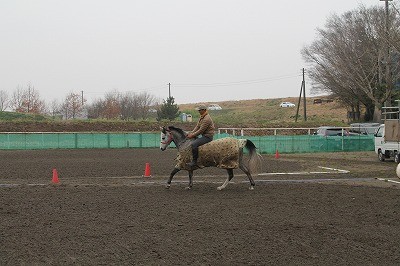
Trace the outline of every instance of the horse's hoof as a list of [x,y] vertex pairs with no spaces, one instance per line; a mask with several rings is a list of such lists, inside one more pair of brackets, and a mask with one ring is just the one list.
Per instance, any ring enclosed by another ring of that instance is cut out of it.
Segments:
[[248,189],[253,190],[254,190],[254,186],[252,186]]
[[191,190],[191,187],[187,187],[184,189],[188,190]]
[[171,185],[167,184],[165,187],[166,189],[170,189]]
[[219,187],[217,187],[218,192],[219,191],[223,190],[223,187],[221,186]]

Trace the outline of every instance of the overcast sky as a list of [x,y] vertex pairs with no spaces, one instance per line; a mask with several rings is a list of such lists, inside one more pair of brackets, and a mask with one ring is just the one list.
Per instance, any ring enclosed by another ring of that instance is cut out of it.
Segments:
[[[303,46],[311,43],[316,38],[316,28],[323,28],[327,18],[333,14],[340,14],[355,9],[362,4],[368,7],[375,5],[384,6],[384,2],[377,0],[313,0],[291,1],[261,0],[77,0],[0,0],[0,89],[11,93],[19,86],[27,87],[30,83],[48,103],[54,99],[62,101],[69,92],[83,93],[90,103],[93,99],[104,98],[105,93],[115,89],[121,92],[131,91],[140,93],[146,91],[160,99],[168,98],[168,83],[171,83],[171,93],[177,103],[213,102],[231,100],[290,97],[299,97],[301,82],[301,70],[305,65],[300,53]],[[306,93],[309,94],[311,83],[306,79]]]

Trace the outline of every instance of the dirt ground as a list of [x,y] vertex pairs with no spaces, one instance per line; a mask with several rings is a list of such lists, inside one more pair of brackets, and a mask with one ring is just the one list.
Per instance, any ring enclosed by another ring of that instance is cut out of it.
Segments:
[[[249,190],[249,182],[239,169],[234,171],[236,176],[224,191],[215,190],[226,179],[226,171],[214,168],[201,169],[195,172],[193,190],[186,190],[187,172],[178,173],[169,190],[164,188],[167,178],[174,165],[176,150],[170,149],[163,152],[157,149],[101,149],[91,150],[0,151],[0,265],[177,265],[400,265],[400,183],[395,173],[396,164],[392,162],[379,162],[374,152],[304,154],[283,154],[277,159],[272,155],[265,155],[259,175],[254,177],[256,184],[255,190]],[[57,169],[60,184],[51,184],[53,168]],[[150,163],[151,177],[143,177],[146,162]]]

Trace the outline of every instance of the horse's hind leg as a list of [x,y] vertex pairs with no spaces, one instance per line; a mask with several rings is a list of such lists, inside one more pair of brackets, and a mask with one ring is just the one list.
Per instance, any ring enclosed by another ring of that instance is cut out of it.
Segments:
[[240,150],[239,157],[239,167],[247,176],[251,184],[250,189],[251,190],[253,190],[254,189],[255,183],[251,175],[250,171],[248,167],[244,165],[243,160],[243,150]]
[[239,167],[247,176],[251,184],[250,189],[251,190],[253,190],[255,185],[255,183],[248,168],[244,165],[241,163],[240,162]]
[[171,173],[169,178],[167,182],[166,188],[169,189],[171,185],[171,182],[175,174],[179,172],[181,170],[177,168],[174,168],[174,169]]
[[221,190],[225,188],[228,184],[230,180],[234,177],[233,170],[234,169],[226,169],[228,173],[228,177],[225,181],[221,186],[217,187],[217,190]]

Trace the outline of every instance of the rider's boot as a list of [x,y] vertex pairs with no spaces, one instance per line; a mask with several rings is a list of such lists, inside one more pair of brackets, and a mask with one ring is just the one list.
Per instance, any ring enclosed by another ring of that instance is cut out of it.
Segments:
[[197,167],[198,153],[198,147],[194,147],[192,148],[193,160],[189,163],[187,163],[187,167],[188,166],[191,168],[195,167],[196,165]]

